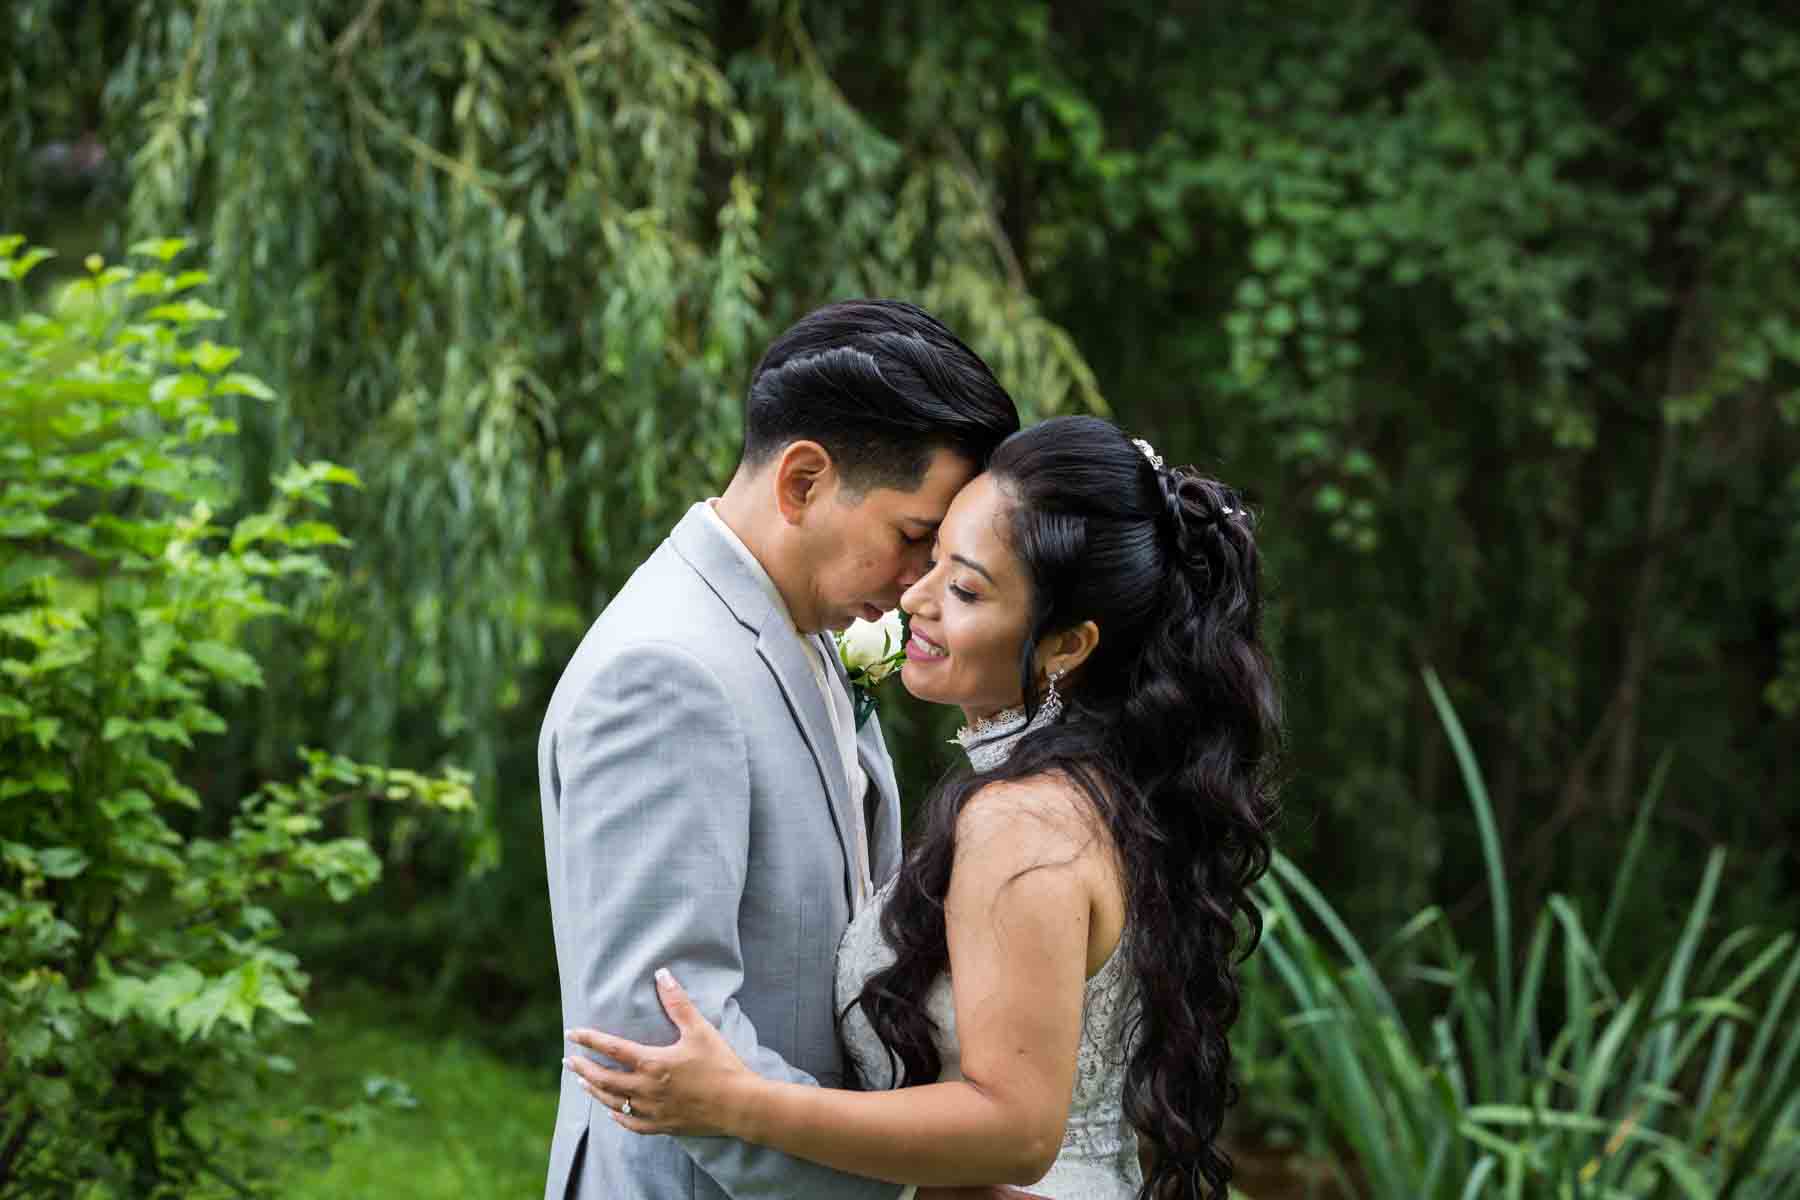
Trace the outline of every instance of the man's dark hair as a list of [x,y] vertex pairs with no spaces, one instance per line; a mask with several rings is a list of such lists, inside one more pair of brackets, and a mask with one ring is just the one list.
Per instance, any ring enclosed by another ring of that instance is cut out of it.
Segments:
[[1020,427],[1014,402],[983,361],[941,322],[912,303],[863,299],[830,304],[805,316],[771,345],[754,371],[746,399],[743,464],[760,467],[797,439],[815,440],[831,455],[848,488],[857,493],[881,486],[912,492],[920,485],[935,450],[946,447],[981,468],[999,443]]

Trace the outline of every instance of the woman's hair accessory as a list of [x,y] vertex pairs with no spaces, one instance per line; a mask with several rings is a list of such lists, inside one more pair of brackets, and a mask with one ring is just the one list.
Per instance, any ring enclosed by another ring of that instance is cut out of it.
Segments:
[[1160,471],[1164,469],[1164,460],[1147,440],[1140,438],[1133,438],[1132,442],[1145,456],[1156,470]]

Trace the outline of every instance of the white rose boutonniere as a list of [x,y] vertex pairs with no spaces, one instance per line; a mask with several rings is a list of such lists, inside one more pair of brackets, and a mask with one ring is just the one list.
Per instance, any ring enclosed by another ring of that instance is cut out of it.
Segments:
[[852,686],[856,724],[859,730],[875,710],[876,704],[872,689],[894,672],[904,660],[904,648],[908,635],[906,614],[897,609],[887,613],[878,621],[872,622],[859,619],[835,638],[838,653]]

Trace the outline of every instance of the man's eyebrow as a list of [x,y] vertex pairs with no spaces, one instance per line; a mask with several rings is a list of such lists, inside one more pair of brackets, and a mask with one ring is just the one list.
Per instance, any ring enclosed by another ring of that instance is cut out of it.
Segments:
[[989,572],[978,563],[959,554],[951,554],[951,560],[978,572],[992,584],[997,585]]

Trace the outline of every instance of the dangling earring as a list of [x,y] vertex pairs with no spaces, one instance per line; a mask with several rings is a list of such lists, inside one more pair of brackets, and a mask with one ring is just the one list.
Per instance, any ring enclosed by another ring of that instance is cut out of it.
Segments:
[[1042,701],[1041,708],[1047,715],[1046,719],[1055,719],[1063,710],[1064,702],[1058,691],[1058,682],[1065,673],[1061,668],[1049,671],[1047,692]]

